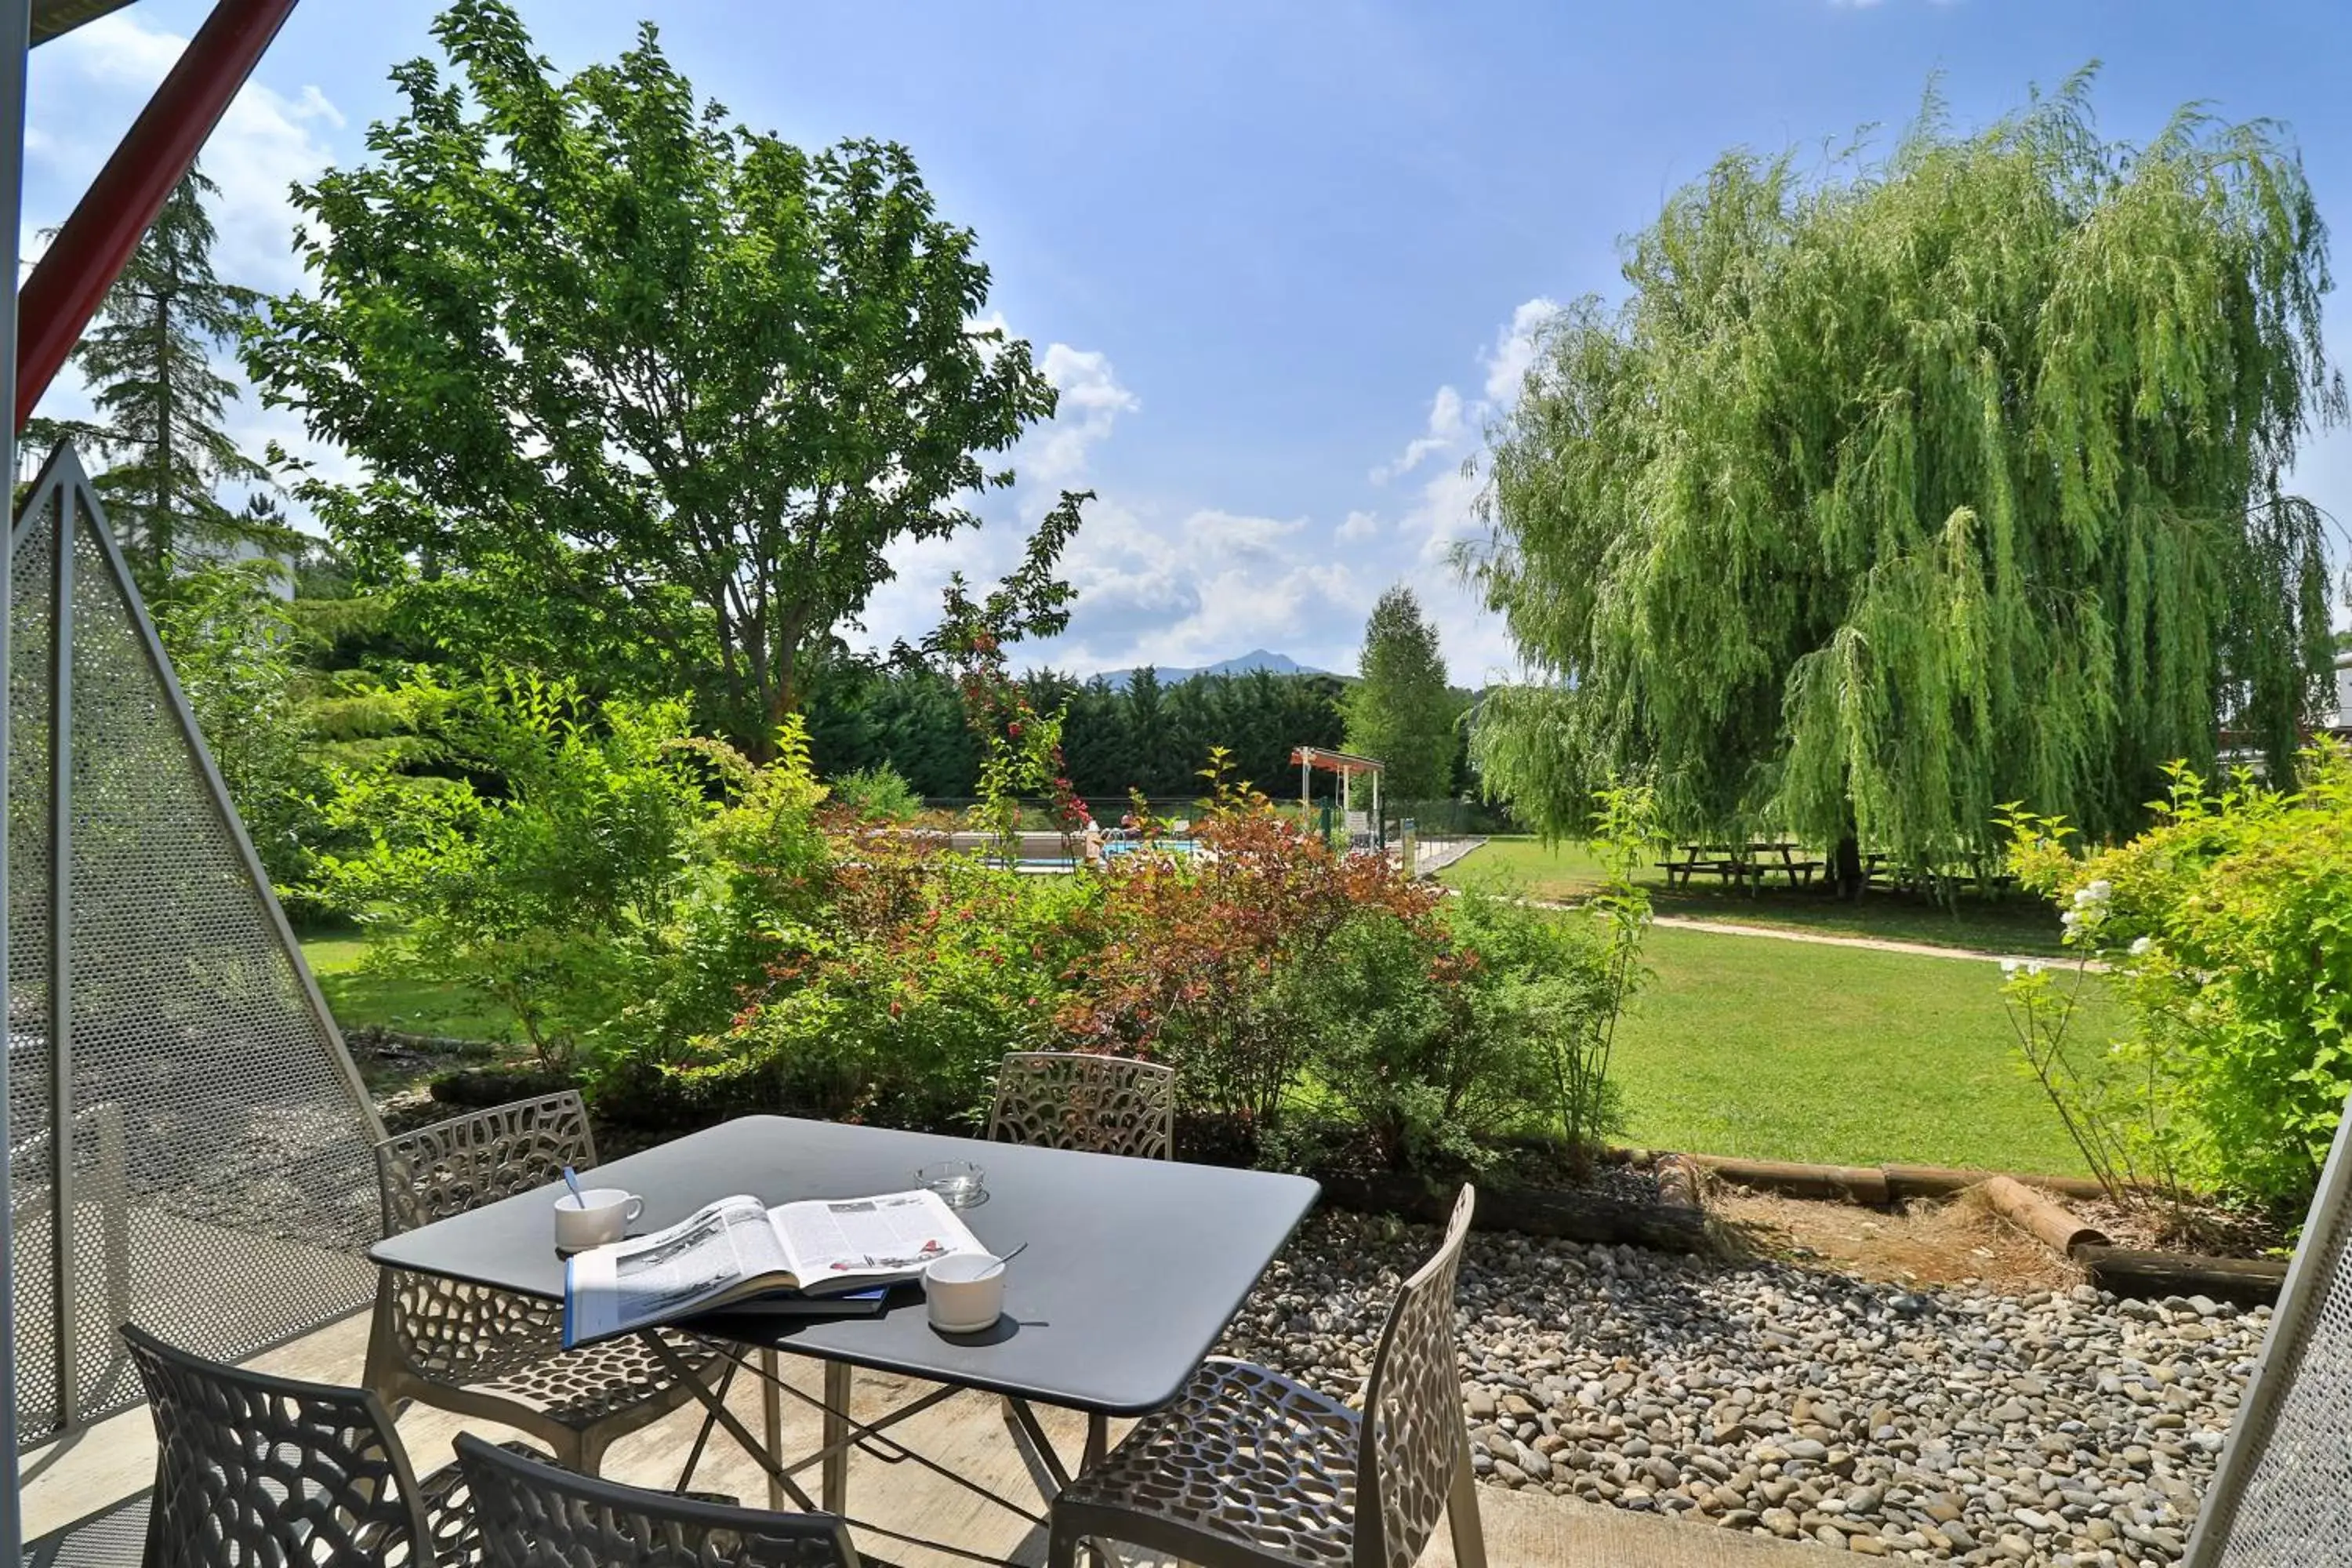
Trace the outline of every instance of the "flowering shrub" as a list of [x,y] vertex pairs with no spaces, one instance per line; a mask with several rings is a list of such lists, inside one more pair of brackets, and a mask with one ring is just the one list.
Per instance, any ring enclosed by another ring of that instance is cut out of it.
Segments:
[[[2131,1016],[2131,1028],[2084,1077],[2129,1131],[2122,1136],[2157,1176],[2236,1192],[2293,1210],[2308,1200],[2352,1083],[2352,753],[2330,742],[2305,752],[2292,788],[2267,787],[2241,772],[2217,787],[2179,768],[2154,826],[2128,844],[2076,858],[2063,823],[2011,813],[2011,861],[2024,883],[2058,900],[2069,945],[2103,963]],[[2008,981],[2013,997],[2056,984],[2049,975],[2020,972]]]
[[1219,753],[1207,772],[1210,806],[1197,831],[1199,859],[1138,854],[1109,880],[1101,914],[1103,942],[1078,961],[1058,1025],[1088,1047],[1158,1056],[1176,1065],[1189,1103],[1244,1126],[1263,1158],[1284,1163],[1312,1163],[1330,1125],[1360,1152],[1384,1165],[1479,1165],[1494,1155],[1496,1134],[1556,1125],[1580,1160],[1612,1129],[1615,1105],[1606,1082],[1608,1044],[1648,911],[1640,900],[1591,924],[1472,891],[1452,901],[1435,886],[1409,879],[1381,857],[1340,853],[1228,774]]
[[907,835],[869,831],[835,838],[830,900],[823,914],[779,933],[779,950],[761,974],[739,988],[740,1006],[725,1026],[693,1039],[670,1068],[688,1091],[740,1103],[748,1099],[809,1114],[919,1126],[971,1120],[982,1105],[1003,1054],[1050,1044],[1068,965],[1087,942],[1097,889],[1087,879],[1019,877]]
[[1197,858],[1143,852],[1123,857],[1105,895],[1102,943],[1079,959],[1058,1025],[1073,1042],[1088,1048],[1162,1058],[1178,1067],[1187,1096],[1201,1108],[1263,1127],[1274,1123],[1302,1083],[1313,1055],[1313,1038],[1294,1018],[1287,973],[1337,961],[1328,950],[1350,924],[1381,916],[1403,923],[1411,940],[1434,951],[1444,939],[1433,916],[1441,890],[1405,880],[1378,858],[1339,855],[1212,763],[1210,809],[1196,829]]

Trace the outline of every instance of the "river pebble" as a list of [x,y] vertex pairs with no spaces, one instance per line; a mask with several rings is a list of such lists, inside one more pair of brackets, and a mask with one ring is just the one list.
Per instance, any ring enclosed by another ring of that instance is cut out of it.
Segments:
[[[2013,1297],[1987,1289],[1906,1289],[1771,1262],[1732,1263],[1483,1232],[1470,1237],[1459,1284],[1463,1394],[1475,1471],[1484,1485],[1528,1488],[1892,1560],[2081,1568],[2150,1568],[2178,1561],[2270,1317],[2201,1298],[2124,1301],[2085,1287]],[[1318,1212],[1269,1271],[1220,1347],[1341,1395],[1357,1393],[1399,1281],[1436,1245],[1434,1229]]]

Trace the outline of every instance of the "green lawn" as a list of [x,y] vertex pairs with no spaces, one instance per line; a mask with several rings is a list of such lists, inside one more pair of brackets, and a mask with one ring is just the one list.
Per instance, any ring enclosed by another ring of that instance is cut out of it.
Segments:
[[[1667,889],[1664,873],[1652,867],[1643,879],[1659,914],[2020,953],[2060,953],[2057,918],[2048,904],[2021,892],[1990,898],[1964,894],[1954,910],[1918,896],[1873,889],[1851,904],[1814,890],[1771,887],[1753,895],[1720,887],[1711,876],[1696,878],[1690,889]],[[1490,883],[1541,899],[1575,899],[1590,892],[1601,879],[1600,868],[1581,845],[1546,846],[1532,837],[1493,838],[1439,874],[1447,884]]]
[[[1757,938],[1655,929],[1644,947],[1656,978],[1621,1027],[1615,1058],[1635,1144],[1742,1157],[1841,1163],[1912,1163],[2052,1173],[2083,1173],[2080,1159],[2037,1085],[2024,1074],[1998,993],[2000,973],[1991,963]],[[2103,1039],[2120,1016],[2104,994],[2091,994],[2074,1025],[2084,1039]]]
[[512,1034],[512,1026],[502,1016],[488,1013],[463,995],[438,984],[399,977],[365,966],[372,940],[364,936],[313,936],[301,941],[305,956],[339,1024],[346,1030],[375,1025],[404,1033],[499,1042]]

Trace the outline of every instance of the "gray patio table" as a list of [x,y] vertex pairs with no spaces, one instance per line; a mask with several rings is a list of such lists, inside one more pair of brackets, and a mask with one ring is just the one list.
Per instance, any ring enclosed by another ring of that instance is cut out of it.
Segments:
[[[1144,1415],[1172,1400],[1317,1198],[1316,1182],[1283,1174],[999,1143],[763,1115],[737,1119],[598,1167],[595,1184],[629,1189],[646,1199],[638,1230],[659,1229],[719,1197],[745,1193],[768,1203],[865,1195],[912,1187],[917,1166],[945,1159],[969,1159],[985,1167],[987,1200],[961,1213],[978,1238],[993,1251],[1028,1244],[1006,1272],[1005,1318],[983,1335],[945,1335],[929,1327],[919,1287],[894,1289],[882,1313],[866,1318],[781,1318],[740,1311],[708,1314],[679,1326],[762,1354],[767,1441],[756,1439],[716,1393],[688,1375],[712,1417],[767,1467],[776,1504],[787,1491],[804,1508],[814,1506],[792,1476],[821,1463],[824,1510],[845,1515],[850,1449],[916,1461],[1036,1521],[1034,1515],[878,1434],[961,1388],[996,1392],[1055,1487],[1068,1479],[1030,1407],[1034,1403],[1088,1415],[1087,1461],[1099,1456],[1107,1417]],[[383,1239],[370,1252],[377,1263],[560,1300],[564,1266],[552,1246],[550,1209],[558,1183]],[[804,1398],[772,1374],[774,1351],[824,1361],[823,1447],[792,1464],[777,1453],[782,1392]],[[900,1373],[943,1385],[874,1422],[856,1423],[847,1408],[853,1367]],[[683,1373],[687,1366],[650,1332],[643,1340]]]

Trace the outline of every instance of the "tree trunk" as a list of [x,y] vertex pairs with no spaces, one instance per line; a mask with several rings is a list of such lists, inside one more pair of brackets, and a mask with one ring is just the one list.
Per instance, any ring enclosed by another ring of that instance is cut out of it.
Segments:
[[1841,837],[1834,850],[1832,871],[1840,899],[1849,901],[1858,900],[1864,889],[1865,880],[1858,837],[1851,831]]

